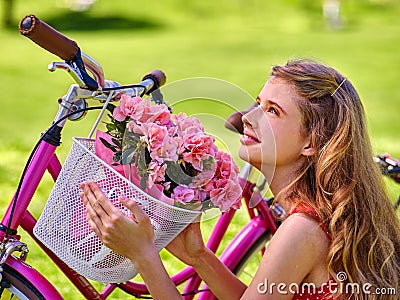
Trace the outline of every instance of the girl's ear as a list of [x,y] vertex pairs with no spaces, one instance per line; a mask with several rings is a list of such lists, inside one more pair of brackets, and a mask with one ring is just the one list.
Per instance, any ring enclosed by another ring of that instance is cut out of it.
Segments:
[[312,156],[316,153],[316,149],[310,146],[305,146],[302,152],[303,157],[304,156]]
[[304,156],[311,156],[315,155],[317,151],[316,150],[315,148],[310,145],[310,140],[307,140],[304,147],[302,152],[300,153]]

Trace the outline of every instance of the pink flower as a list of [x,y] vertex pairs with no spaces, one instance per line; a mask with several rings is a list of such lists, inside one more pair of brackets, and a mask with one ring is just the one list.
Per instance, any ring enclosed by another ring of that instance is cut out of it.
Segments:
[[204,128],[200,121],[197,118],[193,117],[188,117],[184,118],[182,117],[177,119],[176,125],[180,136],[187,136],[195,134],[199,132],[204,132]]
[[203,167],[203,160],[211,156],[213,157],[217,151],[217,147],[214,144],[214,137],[210,136],[203,133],[197,133],[184,141],[183,147],[187,150],[182,155],[184,161],[192,164],[193,167],[197,170],[202,171]]
[[231,179],[236,179],[238,175],[239,170],[237,166],[230,155],[222,151],[218,151],[216,158],[217,160],[217,166],[216,175],[218,178]]
[[145,108],[143,101],[141,97],[133,97],[133,98],[126,94],[123,94],[120,101],[120,105],[114,109],[113,114],[113,118],[114,118],[118,121],[124,121],[126,117],[130,117],[135,120],[137,120],[141,118],[144,112]]
[[157,162],[153,161],[149,164],[150,173],[149,175],[147,184],[148,188],[153,188],[151,187],[155,184],[153,183],[158,183],[164,181],[165,179],[165,171],[167,167],[167,165],[161,165]]
[[176,126],[170,126],[172,127],[168,127],[168,135],[172,137],[174,137],[176,135],[177,131],[177,130]]
[[175,162],[178,161],[178,156],[177,149],[178,145],[174,138],[171,137],[167,135],[164,139],[162,144],[159,148],[155,150],[150,152],[150,156],[151,158],[160,162],[165,161],[171,161]]
[[177,151],[177,143],[175,139],[170,137],[167,137],[165,140],[164,144],[162,145],[160,149],[161,151],[161,156],[164,160],[176,162],[179,159]]
[[159,125],[166,125],[171,126],[170,112],[167,106],[163,104],[159,105],[153,105],[149,102],[148,101],[145,107],[144,112],[142,116],[139,121],[143,123],[155,123]]
[[138,124],[134,121],[132,119],[127,125],[127,129],[128,129],[132,132],[142,135],[147,136],[148,130],[149,125],[145,123],[142,123]]
[[161,126],[153,123],[148,127],[147,134],[147,141],[149,148],[150,151],[154,151],[160,148],[163,144],[165,139],[168,134],[168,132],[166,126]]
[[178,185],[180,186],[175,187],[171,196],[171,198],[183,204],[191,202],[193,199],[194,201],[194,190],[189,188],[188,187],[183,185]]
[[210,200],[215,206],[219,207],[222,212],[229,210],[229,208],[237,209],[241,207],[241,202],[242,190],[240,186],[236,181],[224,179],[218,182],[218,187],[210,191]]
[[171,118],[176,124],[178,123],[182,120],[187,118],[187,117],[186,113],[180,112],[177,114],[173,114],[172,113]]
[[[192,182],[189,186],[189,187],[194,188],[206,187],[210,184],[213,186],[212,180],[213,180],[215,173],[215,167],[214,169],[212,165],[211,169],[207,170],[203,169],[197,176],[193,177]],[[209,190],[211,190],[213,187],[211,187]]]
[[198,201],[202,202],[206,200],[208,195],[207,192],[201,189],[195,189],[194,191],[195,195],[194,198],[200,200]]

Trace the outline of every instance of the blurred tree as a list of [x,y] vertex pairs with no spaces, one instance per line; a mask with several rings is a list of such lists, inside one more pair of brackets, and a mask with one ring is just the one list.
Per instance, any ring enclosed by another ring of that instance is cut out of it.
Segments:
[[3,25],[6,27],[11,27],[12,25],[12,21],[13,3],[15,1],[11,0],[3,0],[4,4],[3,9]]

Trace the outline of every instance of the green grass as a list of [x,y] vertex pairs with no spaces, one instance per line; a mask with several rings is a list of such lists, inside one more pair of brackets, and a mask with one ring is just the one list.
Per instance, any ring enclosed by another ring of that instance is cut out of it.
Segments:
[[[387,152],[400,158],[400,126],[398,115],[400,104],[399,73],[400,23],[398,19],[400,4],[395,1],[372,1],[350,0],[343,3],[342,11],[346,26],[340,31],[329,30],[325,25],[317,1],[297,0],[265,1],[258,0],[246,1],[242,0],[198,1],[168,0],[156,2],[136,1],[98,1],[90,11],[85,13],[73,13],[64,8],[56,6],[57,1],[16,1],[14,16],[16,21],[29,13],[34,14],[78,42],[82,49],[102,64],[107,78],[115,80],[123,84],[138,81],[143,74],[156,68],[164,70],[170,83],[187,78],[200,77],[217,78],[231,83],[236,86],[228,94],[227,101],[236,108],[245,108],[257,94],[267,78],[271,65],[285,63],[289,58],[310,57],[334,66],[348,77],[357,88],[365,105],[371,137],[376,153]],[[72,81],[68,74],[61,71],[47,72],[47,64],[58,59],[20,35],[15,27],[1,30],[0,81],[2,89],[0,117],[0,206],[3,211],[16,186],[23,166],[35,141],[48,126],[57,110],[57,99],[64,94]],[[237,138],[223,129],[223,119],[233,110],[229,106],[191,99],[174,104],[176,109],[201,116],[208,130],[217,136],[221,144],[225,144],[236,158]],[[31,247],[30,262],[46,274],[54,274],[53,281],[67,299],[74,299],[78,297],[66,279],[50,265],[44,256],[35,247]],[[63,146],[58,152],[63,159],[68,151],[72,136],[86,136],[95,117],[92,112],[84,121],[70,124],[63,132]],[[47,175],[35,196],[31,207],[34,214],[38,216],[51,187],[50,180]],[[400,189],[388,181],[390,193],[393,198],[399,194]],[[200,90],[198,97],[208,96],[209,91]],[[213,225],[205,221],[204,230],[208,232]],[[239,218],[235,223],[238,229],[245,222]],[[171,267],[178,265],[169,258],[167,264]],[[170,94],[173,102],[183,99]],[[124,294],[116,294],[113,299],[124,298]]]

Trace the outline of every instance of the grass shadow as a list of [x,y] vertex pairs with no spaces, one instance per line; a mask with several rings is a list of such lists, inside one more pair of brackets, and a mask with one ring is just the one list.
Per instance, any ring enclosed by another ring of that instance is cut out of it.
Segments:
[[[113,30],[153,30],[160,29],[166,26],[158,21],[155,21],[149,18],[140,18],[136,16],[128,17],[110,14],[101,16],[91,14],[90,12],[86,13],[79,12],[67,11],[67,12],[46,18],[42,18],[42,20],[59,31],[90,31]],[[17,24],[15,24],[5,29],[10,29],[14,30]]]
[[72,12],[72,11],[45,20],[48,24],[61,31],[97,31],[110,29],[111,30],[140,30],[159,29],[164,26],[160,23],[148,18],[142,18],[134,17],[128,18],[123,16],[110,14],[103,16],[98,16],[87,13]]

